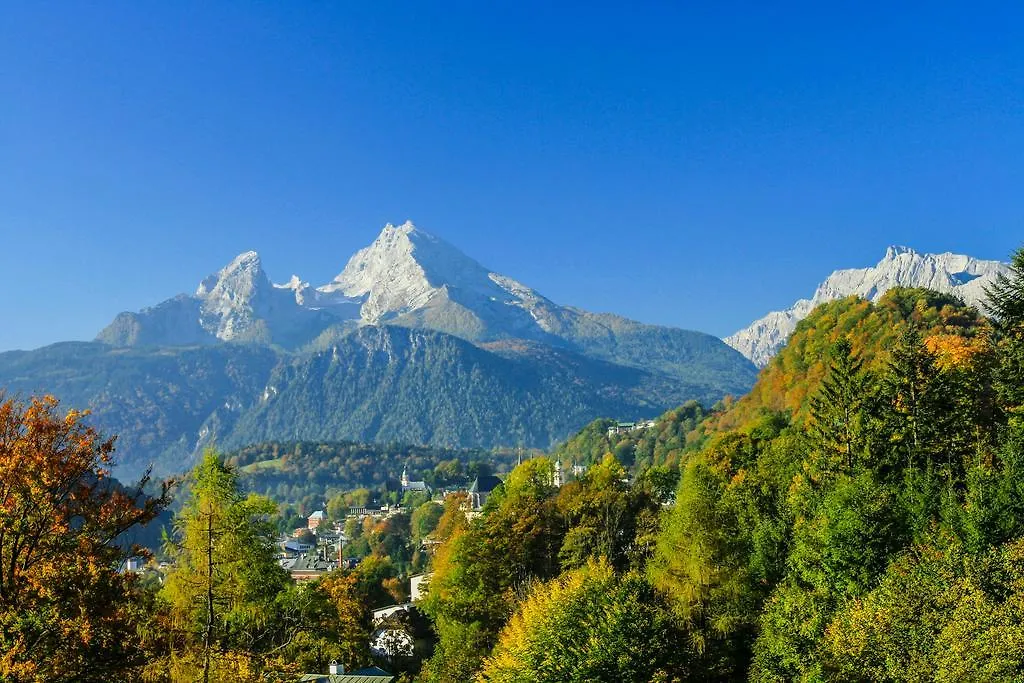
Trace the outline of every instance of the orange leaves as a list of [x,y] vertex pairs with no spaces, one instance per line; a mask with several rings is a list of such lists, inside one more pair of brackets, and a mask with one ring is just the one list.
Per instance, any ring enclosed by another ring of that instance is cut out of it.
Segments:
[[[61,416],[58,401],[52,396],[34,397],[27,403],[0,396],[0,649],[6,652],[0,660],[0,679],[47,678],[46,672],[59,666],[56,661],[81,662],[87,652],[107,649],[111,642],[125,643],[110,630],[119,622],[130,582],[116,572],[125,553],[112,542],[132,526],[152,520],[166,502],[166,498],[147,499],[138,491],[130,495],[109,479],[105,466],[111,462],[114,443],[83,422],[88,412],[71,410]],[[19,643],[32,642],[31,651],[21,651]]]
[[990,338],[986,335],[981,335],[973,337],[966,337],[956,334],[940,333],[927,337],[924,341],[927,348],[934,355],[939,366],[942,370],[963,369],[969,369],[977,357],[992,350]]

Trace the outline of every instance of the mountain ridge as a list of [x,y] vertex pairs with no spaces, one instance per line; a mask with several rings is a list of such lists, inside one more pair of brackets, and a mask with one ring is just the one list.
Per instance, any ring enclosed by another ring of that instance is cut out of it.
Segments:
[[1006,264],[948,252],[937,254],[920,253],[910,247],[893,245],[887,248],[885,256],[874,266],[836,270],[820,282],[811,299],[800,299],[787,309],[771,312],[723,340],[759,367],[764,367],[785,343],[797,324],[820,304],[853,295],[875,302],[890,289],[898,287],[925,288],[958,297],[969,306],[981,306],[984,296],[984,287],[992,282],[998,273],[1005,271]]
[[526,285],[510,277],[491,271],[452,245],[408,222],[398,226],[387,224],[372,243],[352,255],[341,272],[328,283],[315,288],[296,274],[284,284],[271,284],[256,252],[243,252],[220,271],[202,280],[193,295],[181,295],[136,313],[124,312],[96,336],[96,340],[116,346],[212,344],[225,341],[267,343],[298,351],[322,349],[361,326],[385,324],[438,331],[477,343],[521,338],[571,350],[598,359],[695,381],[693,366],[703,364],[730,375],[736,385],[753,384],[754,370],[735,352],[711,334],[646,324],[608,313],[592,313],[576,307],[556,304]]

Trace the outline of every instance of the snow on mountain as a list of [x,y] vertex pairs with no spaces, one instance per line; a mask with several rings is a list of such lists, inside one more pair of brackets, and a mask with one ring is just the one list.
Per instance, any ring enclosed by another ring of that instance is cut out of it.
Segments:
[[317,289],[323,295],[342,294],[352,299],[362,298],[362,319],[370,324],[385,321],[419,309],[448,302],[454,302],[470,307],[486,306],[496,302],[521,308],[553,304],[530,288],[506,276],[492,272],[447,242],[414,226],[409,220],[400,226],[388,224],[372,244],[353,255],[342,272],[330,283]]
[[480,339],[526,334],[532,337],[544,332],[543,316],[532,311],[555,306],[528,287],[508,277],[491,272],[447,242],[406,222],[400,226],[387,225],[372,244],[353,255],[344,269],[335,279],[317,290],[323,301],[340,295],[351,301],[362,301],[360,316],[365,323],[372,324],[429,319],[436,324],[431,325],[467,338]]
[[153,307],[144,309],[137,313],[123,312],[97,336],[97,340],[118,346],[207,344],[219,341],[234,341],[287,343],[321,330],[331,322],[320,313],[302,304],[310,287],[295,276],[287,285],[273,285],[263,270],[259,255],[253,250],[239,255],[217,273],[209,275],[200,282],[192,296],[180,295]]
[[556,304],[521,282],[489,270],[447,242],[406,222],[399,226],[388,224],[370,245],[358,251],[331,282],[315,288],[296,275],[283,285],[270,283],[255,252],[244,252],[219,272],[203,280],[192,296],[182,295],[139,313],[121,313],[96,339],[117,346],[206,344],[224,341],[271,343],[291,349],[324,350],[362,325],[392,325],[438,331],[476,343],[486,343],[517,339],[546,344],[625,366],[661,372],[695,384],[711,376],[726,378],[731,392],[740,393],[751,385],[756,370],[738,353],[710,334],[646,325],[611,314],[598,314]]
[[969,305],[980,306],[984,296],[984,288],[1007,266],[999,261],[981,260],[966,256],[949,253],[937,254],[921,254],[908,247],[890,246],[882,260],[874,266],[866,268],[838,270],[829,275],[818,287],[811,299],[801,299],[786,311],[774,311],[723,340],[759,366],[764,367],[785,343],[799,321],[805,317],[819,304],[852,295],[875,301],[893,287],[922,287],[957,296]]

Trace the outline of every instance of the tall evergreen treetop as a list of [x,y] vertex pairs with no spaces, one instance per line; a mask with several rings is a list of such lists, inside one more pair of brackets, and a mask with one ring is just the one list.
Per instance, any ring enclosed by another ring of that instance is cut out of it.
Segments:
[[1020,328],[1024,323],[1024,246],[1015,252],[1010,261],[1008,274],[1000,273],[993,284],[985,288],[986,298],[985,307],[1004,329]]

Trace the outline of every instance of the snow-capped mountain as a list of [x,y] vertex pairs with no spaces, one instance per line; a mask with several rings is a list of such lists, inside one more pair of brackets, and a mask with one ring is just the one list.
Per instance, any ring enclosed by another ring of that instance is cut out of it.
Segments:
[[320,305],[331,308],[341,302],[361,302],[360,319],[367,324],[395,323],[436,329],[474,340],[490,340],[512,337],[544,338],[551,330],[552,322],[547,319],[556,314],[559,307],[515,280],[490,271],[447,242],[406,222],[400,226],[387,225],[372,244],[353,255],[342,272],[329,283],[316,289]]
[[703,333],[646,325],[611,314],[597,314],[554,303],[531,288],[507,276],[492,272],[447,242],[408,223],[397,226],[387,224],[371,245],[355,253],[334,280],[315,288],[295,274],[286,284],[272,284],[262,269],[258,254],[245,251],[219,272],[203,280],[193,295],[181,295],[138,313],[121,313],[96,339],[116,346],[205,344],[226,341],[271,343],[292,349],[322,349],[365,325],[392,325],[443,332],[481,345],[517,339],[544,343],[622,365],[665,373],[689,381],[702,381],[709,371],[730,377],[730,386],[743,387],[753,380],[753,367],[719,340]]
[[318,332],[336,321],[318,310],[302,304],[305,289],[296,277],[287,285],[273,285],[263,270],[259,255],[252,250],[242,253],[217,273],[202,279],[193,295],[179,295],[156,306],[135,313],[127,312],[119,314],[111,324],[98,335],[97,340],[120,346],[184,345],[214,343],[221,341],[272,342],[286,345]]
[[852,295],[875,301],[893,287],[922,287],[957,296],[968,305],[980,306],[984,296],[984,288],[1007,266],[999,261],[981,260],[951,253],[935,254],[921,254],[907,247],[891,246],[878,264],[867,268],[838,270],[829,275],[818,287],[811,299],[801,299],[788,309],[772,312],[723,340],[760,367],[764,367],[785,343],[797,324],[819,304]]

